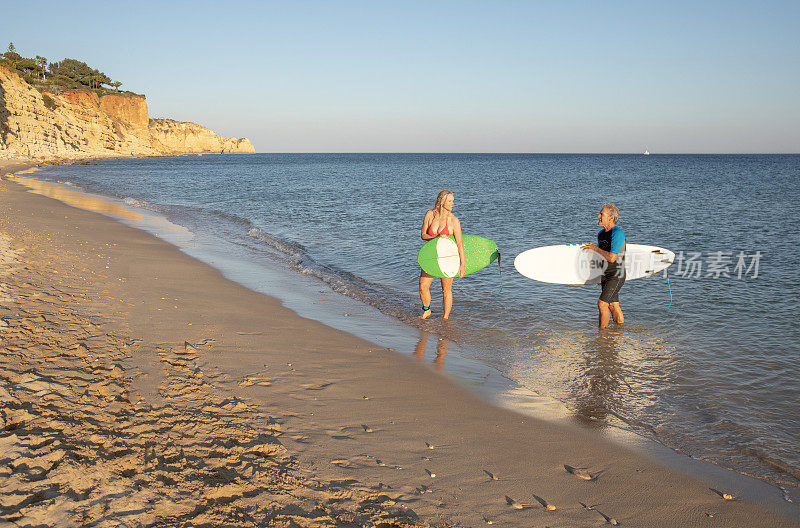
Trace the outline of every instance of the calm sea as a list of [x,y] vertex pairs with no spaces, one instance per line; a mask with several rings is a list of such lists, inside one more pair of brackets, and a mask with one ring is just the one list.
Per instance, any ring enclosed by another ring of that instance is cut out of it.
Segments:
[[[422,356],[429,347],[438,349],[437,366],[451,343],[466,357],[531,392],[557,401],[570,412],[591,422],[625,428],[655,439],[681,453],[786,485],[800,486],[800,343],[798,262],[800,183],[800,155],[631,155],[271,154],[116,160],[47,169],[35,177],[64,182],[150,210],[186,228],[230,266],[246,268],[251,276],[279,268],[294,273],[298,283],[317,284],[298,302],[323,306],[337,292],[347,297],[355,317],[368,304],[420,339],[414,350],[401,350]],[[596,327],[596,301],[600,287],[549,285],[528,280],[515,272],[512,261],[518,253],[537,246],[597,240],[596,214],[603,202],[617,203],[628,242],[664,246],[679,256],[669,275],[627,282],[620,293],[627,325],[600,333]],[[433,320],[420,323],[416,258],[422,216],[441,189],[453,190],[464,233],[493,238],[501,248],[503,263],[454,282],[455,304],[449,325],[440,320],[441,295],[434,283]],[[283,281],[282,294],[291,295],[292,281]]]

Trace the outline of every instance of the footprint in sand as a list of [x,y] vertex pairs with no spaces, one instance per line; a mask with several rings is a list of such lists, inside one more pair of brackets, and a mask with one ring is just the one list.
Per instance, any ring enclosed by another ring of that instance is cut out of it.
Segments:
[[578,502],[582,507],[588,510],[593,511],[597,513],[603,517],[608,524],[615,526],[619,525],[619,522],[615,519],[607,515],[596,509],[596,505],[589,506],[582,502]]
[[525,509],[525,506],[517,501],[508,496],[505,496],[505,499],[508,505],[513,509],[520,510]]
[[388,464],[381,460],[376,458],[376,464],[381,467],[387,467],[391,469],[401,470],[403,469],[402,467],[398,465]]
[[566,471],[583,480],[590,481],[597,480],[603,471],[594,474],[590,474],[587,470],[587,468],[580,468],[571,466],[566,464],[562,467],[564,467]]
[[254,376],[248,376],[238,383],[239,387],[256,386],[271,386],[274,380],[270,380],[262,377]]
[[342,427],[337,430],[333,430],[329,429],[324,432],[333,439],[338,440],[354,440],[354,438],[349,432],[350,427]]
[[318,385],[312,384],[302,384],[301,387],[305,390],[316,391],[320,391],[334,384],[331,382],[322,384]]
[[733,494],[714,489],[715,488],[709,488],[710,490],[719,496],[724,500],[729,501],[734,501],[738,500],[736,496]]
[[555,511],[556,507],[548,502],[546,500],[539,496],[534,494],[533,496],[535,500],[541,504],[546,510],[551,511]]
[[435,445],[430,443],[426,441],[425,444],[427,449],[434,450],[432,449],[437,449],[448,448],[453,447],[454,444]]
[[364,455],[357,455],[347,459],[340,459],[332,460],[331,463],[332,464],[345,469],[362,469],[371,466],[371,457]]

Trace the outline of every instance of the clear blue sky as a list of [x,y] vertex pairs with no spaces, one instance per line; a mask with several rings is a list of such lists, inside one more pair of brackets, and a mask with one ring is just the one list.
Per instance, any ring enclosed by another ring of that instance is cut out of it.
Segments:
[[475,2],[291,1],[273,2],[217,1],[57,2],[0,0],[0,52],[11,40],[22,55],[81,59],[123,83],[123,88],[146,94],[151,116],[198,122],[221,134],[250,138],[258,152],[636,152],[648,147],[653,152],[800,152],[800,1],[777,2]]

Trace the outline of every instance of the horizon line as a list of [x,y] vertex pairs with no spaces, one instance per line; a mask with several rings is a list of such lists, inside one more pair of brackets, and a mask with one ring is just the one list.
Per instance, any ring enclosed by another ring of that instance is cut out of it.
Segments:
[[800,152],[662,152],[645,154],[641,152],[523,152],[505,151],[483,152],[433,151],[260,151],[253,154],[413,154],[417,155],[422,154],[477,155],[587,155],[622,155],[645,156],[672,155],[800,155]]

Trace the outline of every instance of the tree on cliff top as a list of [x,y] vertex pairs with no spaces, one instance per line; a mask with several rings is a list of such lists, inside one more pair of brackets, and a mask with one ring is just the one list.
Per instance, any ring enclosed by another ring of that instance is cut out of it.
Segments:
[[40,70],[38,65],[34,59],[26,58],[22,58],[15,62],[16,69],[24,74],[22,76],[34,76],[38,77]]
[[15,50],[13,43],[14,42],[10,42],[7,51],[3,54],[3,58],[12,65],[13,68],[16,68],[16,63],[23,59]]
[[58,78],[63,78],[72,82],[69,84],[77,85],[81,84],[89,86],[88,80],[93,73],[94,70],[85,63],[74,59],[66,58],[59,62],[53,62],[49,64],[49,69],[52,74]]
[[[28,83],[45,90],[54,88],[67,89],[92,89],[100,95],[108,94],[112,90],[105,87],[114,87],[118,93],[122,83],[113,81],[109,76],[79,60],[66,58],[61,61],[48,64],[47,58],[38,55],[34,58],[26,58],[17,53],[13,42],[10,42],[5,53],[0,54],[0,64],[19,74]],[[124,92],[135,95],[131,92]]]
[[39,73],[41,76],[41,81],[45,81],[46,77],[47,69],[46,71],[47,63],[47,59],[44,57],[36,55],[35,59],[35,63],[39,69]]
[[90,67],[86,63],[74,59],[66,58],[59,62],[50,63],[49,69],[56,79],[62,80],[68,87],[77,88],[81,86],[92,88],[99,88],[103,85],[111,85],[112,81],[106,74]]

